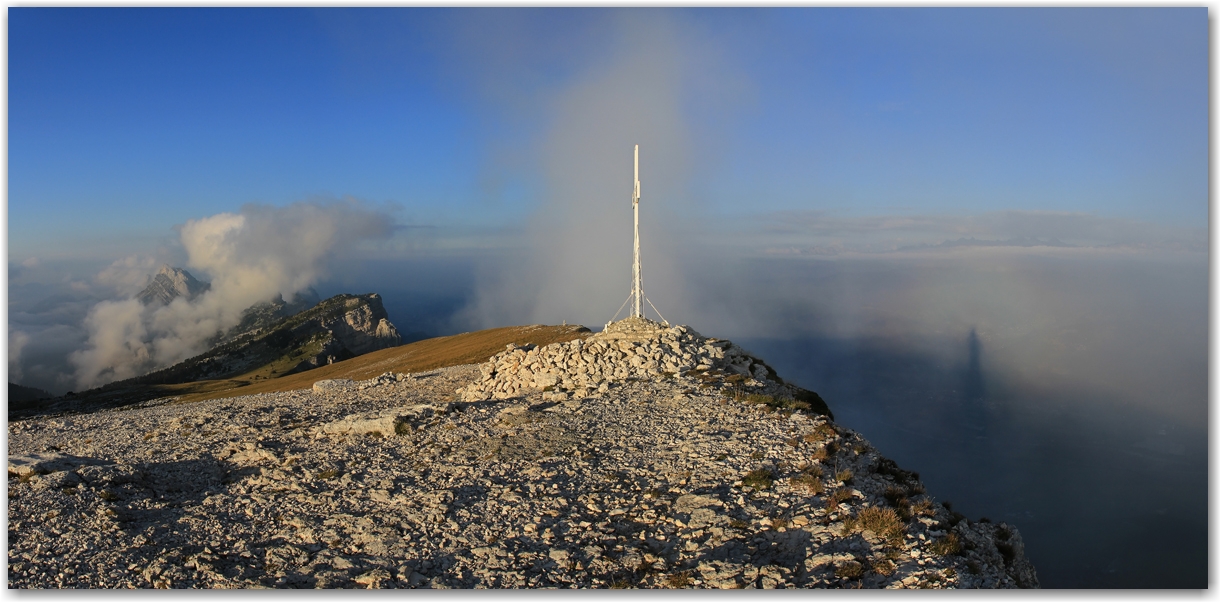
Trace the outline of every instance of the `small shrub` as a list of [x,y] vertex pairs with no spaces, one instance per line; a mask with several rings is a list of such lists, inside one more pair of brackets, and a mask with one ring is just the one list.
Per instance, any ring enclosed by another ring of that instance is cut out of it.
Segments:
[[750,457],[753,459],[761,459],[766,456],[763,452],[759,451],[756,451],[751,453]]
[[912,514],[919,516],[935,516],[935,510],[932,502],[928,498],[924,498],[912,505],[911,510]]
[[693,580],[690,576],[689,572],[683,572],[675,573],[668,576],[667,581],[668,586],[674,588],[682,588],[691,587]]
[[837,472],[835,476],[836,480],[840,481],[846,484],[850,483],[854,475],[850,469],[844,469],[838,472]]
[[848,579],[859,579],[863,574],[863,566],[859,561],[850,560],[841,563],[836,566],[835,573],[837,577]]
[[862,529],[870,530],[894,544],[900,543],[905,532],[904,525],[893,508],[882,508],[874,506],[862,509],[857,516],[857,526]]
[[845,488],[840,488],[831,493],[827,499],[826,506],[828,511],[833,511],[841,503],[849,501],[853,496],[849,490]]
[[973,560],[967,560],[967,570],[972,574],[977,575],[981,573],[981,568],[977,561]]
[[156,433],[154,432],[149,432],[144,435],[144,441],[148,441],[156,437]]
[[956,533],[951,533],[946,536],[936,540],[929,546],[929,550],[934,554],[941,556],[946,556],[958,554],[961,550],[961,545]]
[[790,485],[793,489],[817,496],[823,492],[824,487],[820,479],[810,474],[803,474],[790,479]]
[[412,433],[412,427],[410,423],[404,421],[395,424],[395,434],[400,435],[406,435]]
[[335,469],[325,469],[317,473],[317,478],[324,480],[328,480],[336,478],[339,475],[339,471]]
[[906,505],[908,503],[906,490],[899,487],[889,486],[883,491],[883,496],[889,504],[894,507],[898,507]]
[[826,446],[822,446],[824,447],[820,447],[813,452],[811,456],[811,460],[815,462],[821,462],[826,460],[829,456],[829,454]]
[[609,589],[626,589],[631,587],[631,584],[627,581],[623,579],[616,579],[610,584]]
[[370,438],[379,439],[383,438],[385,436],[379,431],[372,431],[368,434]]
[[774,482],[774,476],[770,470],[763,468],[748,472],[742,480],[743,486],[748,486],[760,490],[770,489]]
[[99,493],[99,497],[107,501],[114,501],[119,499],[119,496],[109,490],[104,489]]
[[1015,552],[1013,547],[1010,543],[1004,542],[997,542],[995,545],[997,550],[1000,552],[1004,559],[1006,564],[1011,564],[1015,557]]
[[803,473],[812,477],[819,478],[823,476],[823,471],[821,466],[816,465],[812,465],[803,470]]
[[798,449],[801,443],[801,439],[795,438],[785,439],[785,443],[790,446]]
[[790,523],[789,519],[783,518],[777,518],[771,520],[771,527],[777,530],[781,528],[786,528]]
[[892,477],[898,483],[902,485],[906,485],[909,491],[913,492],[918,484],[918,473],[907,471],[898,467],[895,462],[887,458],[881,458],[877,462],[874,472],[878,474]]
[[800,389],[795,392],[795,399],[800,402],[807,404],[810,412],[826,416],[833,419],[833,415],[825,401],[816,392]]
[[892,560],[883,558],[874,563],[873,562],[872,570],[882,576],[888,576],[894,573],[897,567]]
[[735,519],[730,519],[729,526],[736,529],[744,529],[750,526],[749,522],[739,519],[733,518]]

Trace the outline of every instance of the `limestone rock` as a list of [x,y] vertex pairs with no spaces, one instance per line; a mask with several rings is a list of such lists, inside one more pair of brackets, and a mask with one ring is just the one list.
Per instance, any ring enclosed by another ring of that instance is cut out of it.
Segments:
[[[662,325],[628,324],[577,344],[539,348],[514,346],[490,362],[405,375],[389,372],[368,380],[320,383],[312,389],[12,421],[9,426],[9,588],[611,588],[999,588],[1038,587],[1020,535],[1011,525],[969,521],[928,494],[917,476],[880,455],[862,436],[824,415],[775,397],[789,391],[772,371],[743,374],[729,367],[765,365],[731,344]],[[548,392],[524,384],[524,370],[557,375]],[[667,362],[705,362],[717,368],[665,375]],[[457,390],[481,393],[470,402],[452,402]]]
[[339,392],[356,388],[355,380],[347,379],[327,379],[315,382],[311,389],[316,393],[320,393]]
[[43,452],[20,455],[10,455],[8,462],[8,471],[11,475],[20,476],[25,476],[33,474],[45,474],[63,471],[71,471],[83,466],[103,464],[108,462],[101,459],[75,456],[56,452]]

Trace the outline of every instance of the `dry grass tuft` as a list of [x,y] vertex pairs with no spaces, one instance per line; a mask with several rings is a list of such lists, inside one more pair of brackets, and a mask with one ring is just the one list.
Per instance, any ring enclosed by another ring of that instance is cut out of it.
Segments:
[[831,493],[826,502],[827,512],[835,510],[839,504],[851,500],[853,496],[848,488],[840,488]]
[[840,481],[846,484],[850,483],[854,475],[850,469],[844,469],[838,472],[837,472],[835,476],[836,480]]
[[742,480],[742,485],[750,487],[760,490],[770,489],[774,482],[774,476],[772,472],[764,467],[750,472],[745,475]]
[[895,510],[891,508],[883,508],[872,506],[861,510],[851,521],[845,521],[845,531],[869,530],[886,539],[892,544],[896,545],[902,542],[905,531],[905,525]]
[[961,545],[956,533],[951,533],[946,536],[938,539],[929,546],[929,550],[934,554],[941,556],[945,556],[957,554],[962,550]]
[[795,490],[814,495],[820,495],[824,490],[824,486],[819,478],[810,474],[803,474],[791,478],[789,482],[791,487]]

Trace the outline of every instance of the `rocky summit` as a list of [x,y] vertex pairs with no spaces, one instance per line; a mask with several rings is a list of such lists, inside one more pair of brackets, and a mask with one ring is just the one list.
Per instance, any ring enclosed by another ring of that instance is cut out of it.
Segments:
[[153,276],[149,283],[136,297],[140,302],[146,305],[165,305],[180,297],[191,301],[208,290],[211,284],[198,281],[187,270],[172,267],[168,265],[162,265],[157,274]]
[[817,395],[784,382],[765,363],[728,341],[705,338],[689,328],[627,319],[589,337],[537,347],[512,345],[488,361],[409,374],[389,372],[368,380],[320,380],[309,389],[187,403],[162,398],[127,408],[15,421],[9,424],[9,586],[15,588],[103,587],[208,588],[300,587],[343,588],[1002,588],[1039,586],[1016,527],[970,520],[931,497],[915,473],[899,468],[853,431],[833,422]]

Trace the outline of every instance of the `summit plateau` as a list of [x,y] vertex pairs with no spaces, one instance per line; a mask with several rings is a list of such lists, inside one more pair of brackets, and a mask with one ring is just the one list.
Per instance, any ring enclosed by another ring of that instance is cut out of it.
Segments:
[[468,333],[384,349],[279,379],[279,389],[200,400],[168,396],[118,408],[35,416],[9,422],[9,586],[15,588],[636,588],[1038,588],[1035,570],[1025,558],[1022,537],[1013,525],[971,520],[932,497],[915,473],[897,466],[859,434],[835,422],[820,395],[785,381],[766,363],[735,344],[636,317],[609,324],[600,334],[575,326],[529,326]]

